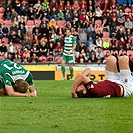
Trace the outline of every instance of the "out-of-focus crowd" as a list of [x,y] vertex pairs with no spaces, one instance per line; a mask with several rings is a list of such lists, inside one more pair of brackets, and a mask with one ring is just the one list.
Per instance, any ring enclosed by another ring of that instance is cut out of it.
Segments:
[[133,1],[131,0],[33,0],[6,0],[4,3],[0,1],[0,59],[8,58],[15,62],[20,63],[44,63],[51,62],[60,63],[63,50],[64,41],[63,41],[65,34],[65,29],[70,28],[72,35],[76,37],[77,42],[77,46],[75,52],[75,61],[78,63],[86,63],[84,62],[93,63],[102,63],[106,62],[106,58],[111,54],[115,56],[119,56],[127,54],[133,62]]

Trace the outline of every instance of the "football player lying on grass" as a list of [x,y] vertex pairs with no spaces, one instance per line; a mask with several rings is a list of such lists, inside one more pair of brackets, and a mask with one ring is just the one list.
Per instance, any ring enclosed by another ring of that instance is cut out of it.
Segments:
[[107,97],[127,97],[131,96],[132,92],[133,92],[133,88],[131,72],[129,66],[129,60],[128,56],[123,56],[119,57],[118,62],[120,70],[120,72],[118,72],[116,64],[117,60],[114,56],[110,56],[107,58],[106,65],[106,70],[107,80],[101,81],[95,83],[90,80],[89,76],[91,72],[92,71],[88,68],[86,69],[81,73],[77,74],[77,75],[73,84],[72,89],[72,97],[75,98],[83,98],[81,97],[88,98]]
[[11,61],[7,59],[3,60],[0,60],[0,96],[8,95],[9,96],[19,96],[28,97],[32,97],[36,96],[36,92],[33,81],[33,77],[31,73],[20,65]]

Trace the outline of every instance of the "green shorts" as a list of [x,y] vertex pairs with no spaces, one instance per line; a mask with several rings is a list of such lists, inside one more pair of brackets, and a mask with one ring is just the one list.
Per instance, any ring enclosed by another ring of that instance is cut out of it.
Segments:
[[0,89],[6,88],[5,87],[4,83],[0,80]]
[[75,62],[75,57],[73,56],[68,56],[62,55],[62,60],[69,64],[74,64]]

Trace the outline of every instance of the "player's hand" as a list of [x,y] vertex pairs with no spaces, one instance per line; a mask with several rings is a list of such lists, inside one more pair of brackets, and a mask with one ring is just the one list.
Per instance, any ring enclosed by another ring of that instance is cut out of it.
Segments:
[[68,55],[70,55],[70,52],[67,52]]
[[37,96],[35,92],[31,92],[29,93],[31,97],[36,97]]
[[77,94],[74,92],[72,92],[72,97],[74,98],[78,98]]

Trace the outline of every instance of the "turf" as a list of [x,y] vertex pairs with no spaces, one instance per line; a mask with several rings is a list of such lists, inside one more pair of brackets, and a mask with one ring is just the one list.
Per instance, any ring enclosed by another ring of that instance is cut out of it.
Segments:
[[133,104],[132,102],[133,96],[126,98],[102,98],[80,99],[71,99],[71,86],[74,81],[35,81],[36,89],[37,87],[38,97],[0,97],[0,133],[133,133]]

